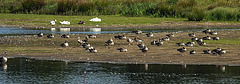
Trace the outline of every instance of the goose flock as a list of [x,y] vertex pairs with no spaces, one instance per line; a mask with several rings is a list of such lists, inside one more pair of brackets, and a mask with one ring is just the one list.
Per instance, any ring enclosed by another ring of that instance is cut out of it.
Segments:
[[[216,36],[218,32],[214,31],[209,30],[211,29],[207,29],[203,31],[201,31],[207,35],[214,35],[215,37],[206,36],[204,37],[197,37],[197,35],[193,33],[189,33],[189,34],[185,36],[191,37],[191,41],[186,43],[182,42],[176,43],[176,46],[181,46],[181,48],[178,48],[177,51],[178,51],[182,54],[186,52],[189,52],[189,54],[196,54],[200,52],[192,49],[192,48],[187,49],[186,47],[195,47],[193,46],[197,44],[200,46],[206,46],[207,44],[207,43],[203,41],[208,40],[219,40],[220,38]],[[146,53],[149,49],[150,48],[146,46],[144,40],[138,37],[139,34],[143,34],[141,30],[137,30],[132,32],[136,34],[137,35],[133,37],[135,38],[129,38],[125,35],[117,35],[112,37],[111,36],[109,40],[105,41],[105,46],[113,46],[115,45],[115,41],[113,40],[125,40],[128,45],[133,45],[134,40],[136,43],[136,45],[141,52]],[[89,34],[91,35],[86,35],[85,39],[80,39],[80,37],[78,37],[77,41],[81,46],[83,48],[88,51],[92,53],[96,53],[98,52],[97,49],[90,44],[88,43],[88,39],[94,39],[98,37],[95,35]],[[153,41],[150,43],[148,44],[153,45],[160,46],[164,45],[164,42],[170,41],[170,39],[175,37],[176,36],[172,33],[168,34],[165,35],[167,36],[163,38],[155,39],[153,37]],[[214,54],[221,55],[226,53],[226,50],[224,49],[219,48],[215,49],[207,49],[202,51],[202,53],[207,54]],[[118,50],[120,52],[128,52],[128,51],[127,47],[122,47],[115,49]],[[69,45],[69,44],[65,39],[65,42],[59,45],[62,47],[68,47]],[[155,35],[151,32],[146,34],[145,33],[146,37],[150,38],[154,36]],[[63,34],[62,36],[61,34],[61,38],[69,38],[71,37],[67,34]],[[54,38],[54,35],[50,34],[46,36],[48,37],[46,38]],[[43,33],[40,33],[36,35],[39,37],[43,37]],[[111,39],[114,38],[116,39]]]

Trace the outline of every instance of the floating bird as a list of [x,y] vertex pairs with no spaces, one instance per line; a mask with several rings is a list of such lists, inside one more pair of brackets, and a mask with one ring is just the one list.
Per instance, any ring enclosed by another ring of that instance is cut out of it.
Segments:
[[54,35],[50,34],[51,35],[47,35],[47,38],[54,38]]
[[153,37],[154,36],[152,32],[146,34],[148,38],[149,37]]
[[211,35],[215,35],[219,34],[215,31],[213,31],[208,33]]
[[108,47],[108,45],[113,46],[114,44],[113,39],[110,39],[106,42],[105,42]]
[[78,24],[85,24],[85,21],[79,21]]
[[116,49],[119,50],[121,52],[127,52],[127,49],[125,48],[120,48]]
[[0,63],[2,63],[2,64],[6,63],[8,59],[6,58],[8,57],[4,57],[8,54],[7,53],[6,51],[4,52],[5,56],[0,57]]
[[41,32],[37,34],[39,36],[37,37],[42,37],[43,36],[43,32],[42,34]]
[[88,35],[85,37],[90,38],[96,38],[96,35]]
[[193,33],[188,34],[189,37],[193,37],[197,36]]
[[176,43],[177,46],[185,46],[185,43],[181,42],[182,43]]
[[172,34],[168,34],[165,36],[170,37],[174,37],[175,35],[171,33]]
[[67,41],[65,41],[65,42],[60,45],[60,46],[64,47],[68,47],[69,45]]
[[182,48],[177,49],[177,51],[181,52],[182,53],[186,52],[188,50],[184,47]]
[[131,38],[128,38],[127,41],[129,44],[130,46],[133,42],[133,40]]
[[188,53],[192,54],[196,54],[196,51],[194,50],[192,50]]
[[211,52],[208,48],[208,50],[203,50],[203,53],[206,54],[211,54]]
[[70,36],[66,34],[64,34],[60,36],[62,37],[60,38],[69,38]]
[[215,40],[219,40],[221,38],[217,37],[214,37],[211,39]]

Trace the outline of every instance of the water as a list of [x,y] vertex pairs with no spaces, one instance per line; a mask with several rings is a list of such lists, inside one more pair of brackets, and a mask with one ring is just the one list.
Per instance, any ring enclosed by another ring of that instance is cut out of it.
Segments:
[[226,66],[204,65],[189,65],[185,66],[181,65],[172,65],[150,64],[146,65],[142,64],[119,64],[97,63],[68,63],[60,61],[56,61],[38,60],[22,58],[11,58],[7,63],[7,69],[3,69],[3,66],[1,66],[0,75],[0,84],[5,84],[19,83],[23,84],[42,83],[48,83],[59,84],[63,83],[80,84],[135,84],[145,84],[168,83],[225,83],[229,84],[234,83],[240,83],[240,66]]
[[[28,35],[39,34],[37,33],[41,32],[45,34],[96,34],[113,33],[130,33],[135,30],[137,30],[137,28],[130,28],[126,29],[122,28],[108,29],[104,29],[103,27],[102,31],[94,32],[96,31],[90,31],[89,29],[73,28],[57,28],[53,29],[49,28],[0,28],[0,35]],[[181,29],[175,30],[170,30],[154,29],[144,29],[143,32],[181,32],[185,31],[184,32],[199,31],[206,30],[204,29],[185,29],[179,30]],[[210,29],[216,31],[233,30],[240,30],[240,29]]]

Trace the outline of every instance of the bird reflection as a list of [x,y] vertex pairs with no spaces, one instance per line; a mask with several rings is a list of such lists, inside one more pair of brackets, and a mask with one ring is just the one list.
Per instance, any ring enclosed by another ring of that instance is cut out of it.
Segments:
[[148,64],[144,64],[145,68],[145,70],[148,70]]
[[6,63],[2,63],[0,66],[2,70],[7,71],[7,64]]
[[225,65],[217,65],[215,66],[223,72],[225,72],[226,68]]

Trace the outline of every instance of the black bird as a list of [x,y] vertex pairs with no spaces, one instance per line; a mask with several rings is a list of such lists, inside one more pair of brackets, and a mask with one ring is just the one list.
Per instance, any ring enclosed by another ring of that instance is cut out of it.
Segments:
[[196,51],[194,50],[192,50],[188,53],[192,54],[196,54]]
[[208,50],[203,50],[203,53],[206,54],[211,54],[211,52],[208,48]]
[[121,52],[127,52],[127,49],[125,48],[120,48],[116,49],[119,50]]
[[85,21],[79,21],[78,24],[85,24]]
[[50,34],[51,35],[47,35],[47,38],[54,38],[54,35]]
[[42,37],[43,36],[43,32],[42,34],[41,32],[37,34],[39,36],[37,37]]
[[70,36],[66,34],[64,34],[60,36],[62,37],[60,38],[69,38]]
[[188,34],[189,37],[193,37],[197,36],[193,33]]
[[148,38],[149,37],[153,37],[154,36],[152,32],[146,34]]
[[177,51],[181,52],[182,53],[186,52],[188,50],[184,47],[182,48],[177,49]]

